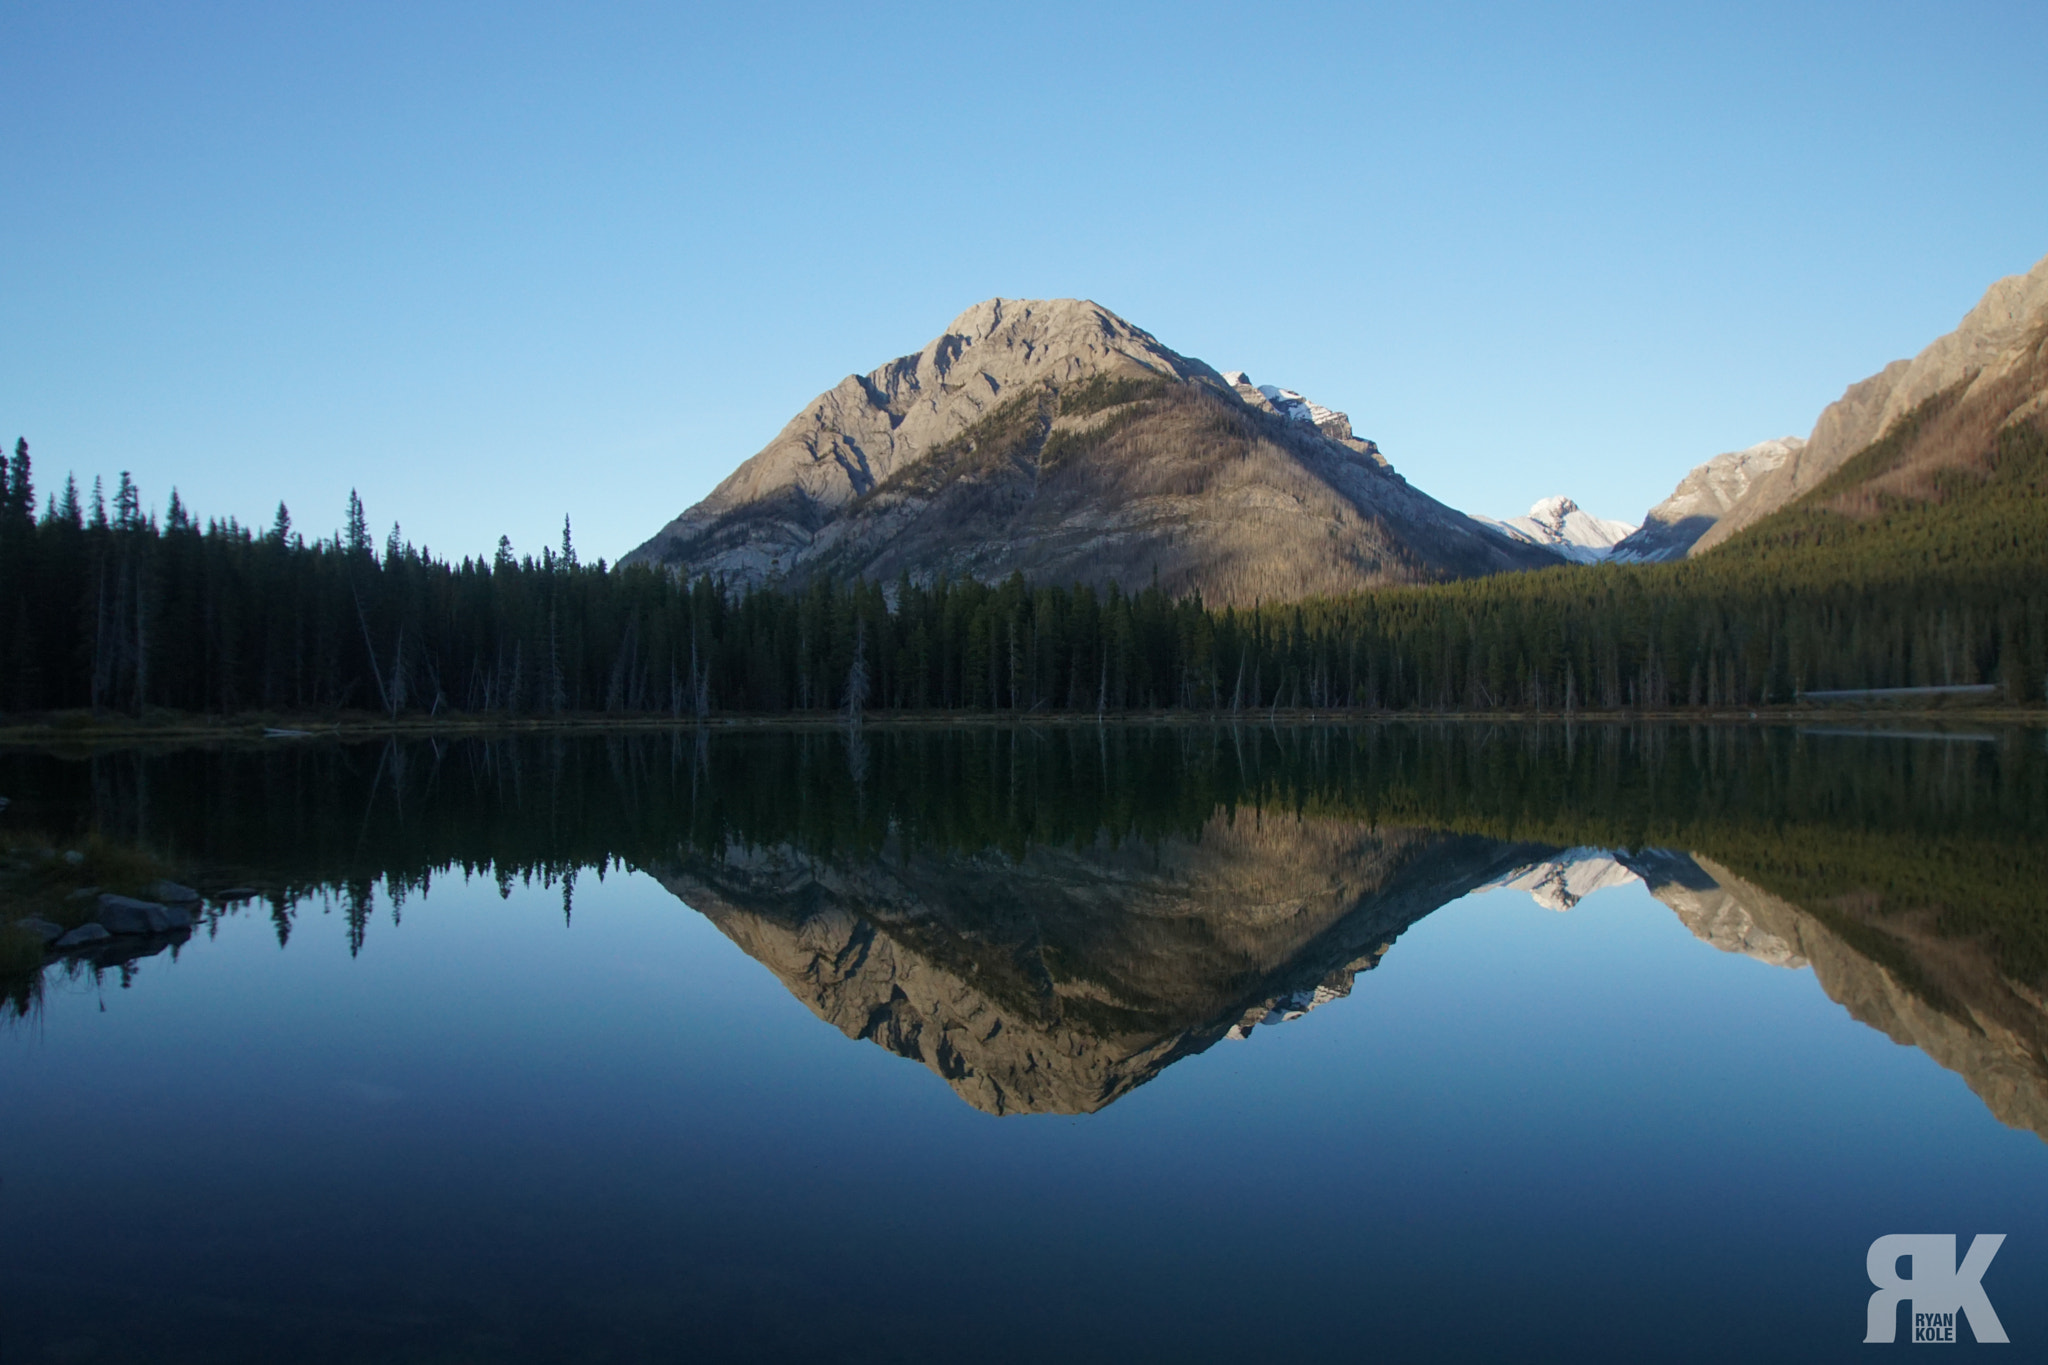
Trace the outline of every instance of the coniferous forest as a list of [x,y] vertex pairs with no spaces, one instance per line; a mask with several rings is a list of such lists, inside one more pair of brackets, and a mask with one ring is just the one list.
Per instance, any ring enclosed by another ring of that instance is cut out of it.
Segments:
[[1879,498],[1855,513],[1800,502],[1706,555],[1674,564],[1578,566],[1234,610],[1138,588],[1024,583],[823,581],[743,591],[578,558],[566,522],[560,548],[443,560],[404,541],[396,525],[379,546],[353,494],[340,532],[308,541],[282,505],[269,529],[197,519],[173,491],[160,519],[124,473],[110,499],[71,480],[39,502],[27,443],[18,443],[0,477],[0,712],[380,713],[389,716],[707,715],[940,710],[1095,714],[1135,710],[1587,711],[1736,707],[1791,703],[1801,690],[1992,683],[2013,703],[2043,701],[2048,657],[2048,437],[2032,425],[2007,428],[1982,469],[1948,474],[1930,496]]

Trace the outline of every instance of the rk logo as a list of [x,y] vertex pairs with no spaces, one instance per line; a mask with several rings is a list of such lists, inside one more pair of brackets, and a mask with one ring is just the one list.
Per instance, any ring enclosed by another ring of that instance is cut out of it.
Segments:
[[[1956,1317],[1961,1313],[1978,1343],[2006,1343],[2008,1339],[1980,1282],[2004,1239],[2004,1234],[1975,1235],[1960,1267],[1956,1261],[1956,1237],[1951,1234],[1892,1234],[1879,1237],[1869,1247],[1866,1272],[1877,1291],[1869,1298],[1866,1343],[1894,1343],[1899,1302],[1910,1300],[1913,1342],[1955,1342]],[[1910,1275],[1899,1275],[1899,1260],[1910,1257]]]

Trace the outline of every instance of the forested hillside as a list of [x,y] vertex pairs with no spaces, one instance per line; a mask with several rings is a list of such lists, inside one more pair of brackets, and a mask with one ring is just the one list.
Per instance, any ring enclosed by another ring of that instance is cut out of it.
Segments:
[[173,493],[161,524],[123,474],[111,509],[70,485],[38,506],[25,444],[7,462],[0,506],[0,708],[15,714],[63,710],[524,715],[936,709],[1105,712],[1132,709],[1564,710],[1744,706],[1788,702],[1802,689],[1991,682],[2015,702],[2042,701],[2048,661],[2048,435],[2024,422],[1998,432],[1983,455],[1893,491],[1864,477],[1890,457],[1882,440],[1842,474],[1861,480],[1847,505],[1833,482],[1710,554],[1672,565],[1572,567],[1221,612],[1156,589],[1025,583],[815,581],[799,593],[677,582],[656,568],[580,564],[566,531],[560,550],[440,561],[391,534],[379,550],[354,499],[340,534],[308,543],[282,509],[269,531],[194,520]]

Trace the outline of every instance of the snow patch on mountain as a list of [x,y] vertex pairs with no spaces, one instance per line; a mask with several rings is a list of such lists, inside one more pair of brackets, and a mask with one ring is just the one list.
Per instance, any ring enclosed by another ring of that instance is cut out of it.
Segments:
[[1255,386],[1279,412],[1290,419],[1318,426],[1342,414],[1309,400],[1298,392],[1268,384]]
[[1249,405],[1313,428],[1328,437],[1367,455],[1383,466],[1387,464],[1375,442],[1355,436],[1348,415],[1314,402],[1296,391],[1269,384],[1255,384],[1244,370],[1222,371],[1222,379]]
[[1527,892],[1539,905],[1558,912],[1568,911],[1593,892],[1643,880],[1609,850],[1591,847],[1578,847],[1566,850],[1547,861],[1530,864],[1476,890],[1513,890]]
[[1474,515],[1474,519],[1513,539],[1540,546],[1574,563],[1598,563],[1612,557],[1616,546],[1638,529],[1634,524],[1595,517],[1569,498],[1561,495],[1543,499],[1534,504],[1525,516],[1503,519]]
[[1243,1041],[1251,1037],[1255,1029],[1262,1026],[1272,1026],[1297,1020],[1331,1001],[1347,997],[1351,993],[1358,973],[1374,968],[1391,944],[1382,944],[1373,950],[1329,974],[1312,986],[1304,986],[1271,998],[1253,1006],[1222,1035],[1226,1040]]

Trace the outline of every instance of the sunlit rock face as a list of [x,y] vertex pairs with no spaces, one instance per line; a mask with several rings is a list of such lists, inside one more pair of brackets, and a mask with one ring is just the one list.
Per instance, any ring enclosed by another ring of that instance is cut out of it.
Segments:
[[821,393],[765,447],[624,559],[741,586],[833,576],[874,581],[999,580],[1017,572],[1035,583],[1142,586],[1240,604],[1545,566],[1555,559],[1541,548],[1495,535],[1395,474],[1374,443],[1353,435],[1349,417],[1290,390],[1219,373],[1087,299],[993,299],[969,308],[926,346]]
[[1997,280],[1954,330],[1933,342],[1912,359],[1895,361],[1876,374],[1854,384],[1820,414],[1809,438],[1756,478],[1688,548],[1690,555],[1706,552],[1748,526],[1813,491],[1854,456],[1898,426],[1905,417],[1926,401],[1946,394],[1959,410],[1977,409],[1979,423],[1988,431],[2016,421],[2037,420],[2048,410],[2048,367],[2043,364],[2044,336],[2048,336],[2048,257],[2027,272]]
[[1644,881],[1653,896],[1669,908],[1696,937],[1726,952],[1737,953],[1776,966],[1798,969],[1809,964],[1799,948],[1796,930],[1790,931],[1781,916],[1753,907],[1754,897],[1732,889],[1691,855],[1654,849],[1623,856],[1632,870]]
[[1474,837],[1243,813],[1212,818],[1194,841],[1031,849],[1016,861],[995,853],[940,855],[893,849],[870,861],[831,862],[778,846],[651,869],[667,887],[768,968],[824,1021],[928,1065],[972,1105],[992,1114],[1094,1112],[1177,1060],[1343,995],[1410,924],[1542,851]]
[[[1738,901],[1757,924],[1794,947],[1812,967],[1821,988],[1854,1017],[1904,1045],[1913,1045],[1962,1078],[1999,1120],[2048,1138],[2048,1015],[2042,1001],[1998,972],[1980,943],[1937,935],[1914,915],[1878,917],[1849,896],[1836,907],[1841,930],[1772,895],[1703,856],[1698,865]],[[1851,945],[1854,938],[1868,940],[1888,941],[1885,963]]]
[[1032,848],[1022,853],[922,851],[892,843],[871,856],[822,857],[778,843],[649,868],[834,1028],[925,1064],[968,1102],[989,1114],[1094,1112],[1218,1040],[1243,1040],[1345,997],[1412,923],[1469,893],[1520,890],[1549,910],[1567,911],[1595,892],[1639,882],[1705,944],[1776,967],[1812,970],[1820,987],[1858,1019],[1961,1075],[2000,1121],[2048,1136],[2048,1009],[1998,972],[1982,943],[1940,935],[1912,914],[1888,914],[1856,893],[1807,909],[1782,900],[1709,857],[1670,850],[1564,849],[1420,829],[1243,813],[1214,815],[1193,838]]
[[[1878,915],[1853,894],[1834,907],[1840,928],[1764,890],[1706,856],[1659,852],[1643,870],[1651,889],[1703,942],[1789,969],[1810,966],[1820,987],[1856,1019],[1927,1055],[1962,1078],[2001,1122],[2048,1137],[2048,1014],[2041,999],[2001,975],[1980,943],[1938,935],[1914,916]],[[1851,943],[1883,944],[1883,962]]]
[[1649,510],[1641,526],[1614,545],[1612,558],[1625,562],[1657,562],[1683,558],[1696,542],[1746,497],[1761,479],[1778,469],[1805,446],[1803,437],[1786,436],[1715,456],[1690,470],[1670,496]]

